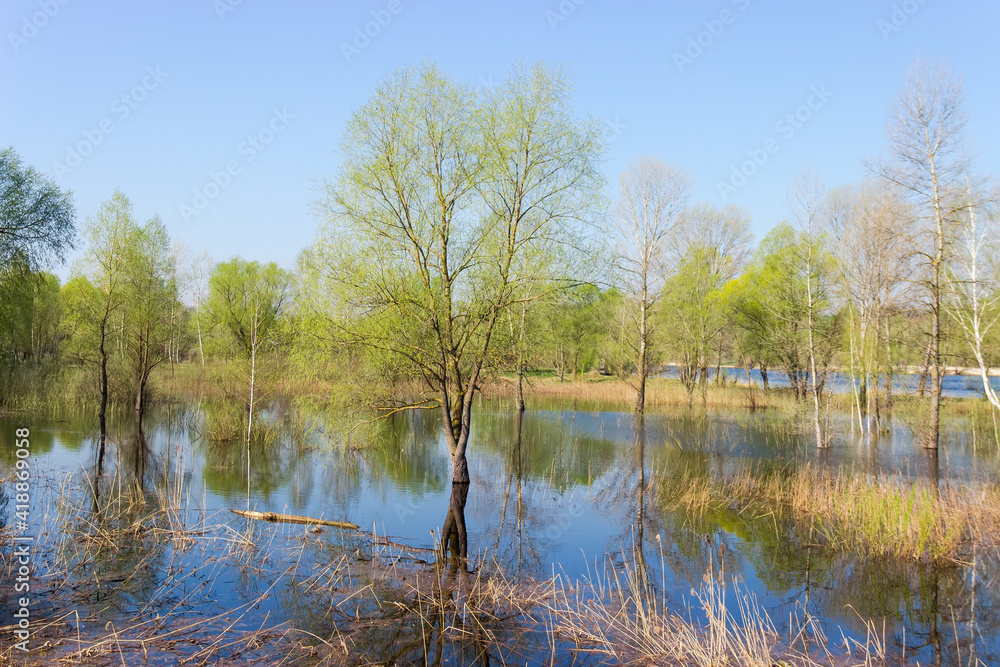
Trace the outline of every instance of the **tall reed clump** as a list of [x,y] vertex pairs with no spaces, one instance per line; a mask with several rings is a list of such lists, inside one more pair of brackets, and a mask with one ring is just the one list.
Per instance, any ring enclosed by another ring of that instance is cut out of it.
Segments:
[[[607,655],[618,663],[713,667],[724,665],[739,665],[749,667],[772,667],[779,665],[814,667],[820,665],[810,655],[791,648],[782,641],[770,617],[745,586],[736,580],[727,585],[725,575],[710,566],[698,591],[692,591],[694,605],[701,611],[704,620],[696,621],[669,609],[664,596],[664,586],[653,585],[651,570],[636,559],[635,546],[631,559],[625,555],[625,564],[618,568],[608,565],[594,577],[571,583],[561,577],[557,579],[557,587],[545,611],[549,634],[569,639],[583,651]],[[876,637],[866,644],[856,643],[852,650],[867,664],[872,664],[872,658],[883,653]]]
[[83,409],[96,408],[99,394],[96,390],[93,374],[83,367],[53,363],[27,364],[11,369],[0,369],[0,410],[42,416],[60,416],[76,413]]
[[942,490],[927,482],[908,482],[899,477],[873,478],[863,475],[821,472],[808,465],[801,469],[764,473],[745,466],[721,478],[687,467],[668,469],[654,481],[654,490],[660,500],[670,507],[696,514],[715,512],[754,513],[785,518],[815,529],[828,546],[869,556],[902,559],[958,559],[973,542],[986,540],[1000,528],[1000,496],[993,490],[950,485]]

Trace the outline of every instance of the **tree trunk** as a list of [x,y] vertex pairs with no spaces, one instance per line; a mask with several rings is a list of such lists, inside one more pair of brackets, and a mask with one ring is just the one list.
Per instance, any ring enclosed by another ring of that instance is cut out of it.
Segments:
[[648,373],[647,364],[647,293],[645,283],[641,294],[640,311],[640,333],[638,363],[638,378],[636,402],[634,411],[637,413],[643,413],[645,406],[645,394],[647,374]]
[[930,367],[932,359],[932,354],[933,340],[929,339],[922,373],[921,374],[918,389],[918,396],[923,399],[930,372]]
[[516,410],[522,413],[525,409],[525,405],[523,388],[524,372],[524,368],[523,363],[519,360],[517,373],[516,392]]
[[202,337],[202,333],[200,325],[200,318],[199,309],[196,309],[196,321],[198,337],[199,348],[201,359],[201,363],[203,370],[205,367],[205,361],[203,345]]
[[102,431],[102,435],[105,431],[106,416],[108,401],[108,374],[107,369],[108,357],[105,346],[106,340],[106,320],[101,322],[99,337],[100,369],[101,377],[101,398],[99,416]]

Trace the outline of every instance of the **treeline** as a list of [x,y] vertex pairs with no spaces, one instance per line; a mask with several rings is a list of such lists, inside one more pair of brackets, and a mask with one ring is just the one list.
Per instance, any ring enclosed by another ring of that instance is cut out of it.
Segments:
[[693,403],[722,364],[786,374],[796,397],[813,402],[817,445],[825,446],[820,407],[830,370],[838,367],[858,380],[853,400],[859,419],[889,409],[893,376],[913,367],[924,370],[931,402],[925,443],[936,447],[941,378],[946,364],[978,368],[987,398],[1000,409],[986,376],[1000,361],[1000,228],[993,185],[977,177],[964,145],[960,85],[947,72],[917,63],[891,114],[888,153],[869,164],[870,178],[831,190],[806,173],[788,188],[788,216],[754,247],[747,211],[690,201],[691,183],[686,171],[653,158],[638,158],[622,175],[613,207],[607,208],[599,165],[603,144],[598,123],[573,116],[565,74],[557,68],[517,67],[502,85],[484,92],[456,82],[431,65],[386,76],[344,131],[338,175],[322,185],[320,229],[293,271],[236,258],[218,264],[171,242],[160,219],[136,221],[128,197],[117,191],[83,227],[84,254],[64,286],[41,267],[61,257],[74,241],[72,201],[7,149],[0,164],[3,212],[0,344],[5,382],[0,401],[10,405],[18,376],[27,368],[71,366],[82,370],[103,416],[111,403],[143,411],[155,373],[179,363],[229,362],[252,417],[263,368],[350,388],[352,398],[388,410],[433,406],[441,411],[455,458],[455,480],[460,481],[473,397],[490,375],[515,378],[520,408],[526,373],[551,370],[562,380],[591,372],[615,375],[635,385],[637,412],[644,410],[646,379],[671,363]]

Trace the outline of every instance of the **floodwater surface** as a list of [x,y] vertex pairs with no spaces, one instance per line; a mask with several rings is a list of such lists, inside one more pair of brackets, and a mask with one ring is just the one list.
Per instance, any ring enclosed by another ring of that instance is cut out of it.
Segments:
[[[647,415],[641,425],[627,412],[532,408],[520,416],[483,401],[475,410],[469,456],[472,483],[457,505],[450,478],[450,460],[436,412],[398,413],[344,443],[321,416],[301,422],[277,405],[263,415],[268,430],[250,450],[249,475],[245,442],[215,442],[205,437],[213,410],[237,410],[232,406],[171,405],[148,414],[140,428],[128,420],[112,425],[103,451],[91,420],[44,421],[0,419],[0,477],[13,469],[15,428],[31,428],[31,534],[41,536],[88,530],[87,514],[122,490],[121,478],[137,479],[144,495],[176,508],[172,521],[202,532],[226,523],[235,537],[249,523],[226,510],[254,510],[353,522],[368,534],[411,549],[410,568],[428,567],[443,540],[467,553],[469,571],[488,566],[522,582],[562,575],[570,581],[612,568],[627,568],[640,553],[653,572],[650,578],[667,604],[697,621],[702,615],[692,596],[710,569],[744,585],[786,638],[799,631],[804,617],[813,620],[835,647],[852,637],[863,643],[873,626],[880,630],[891,653],[920,661],[956,664],[974,655],[988,664],[1000,664],[1000,621],[997,616],[996,561],[982,554],[966,566],[876,561],[803,544],[773,518],[722,512],[696,518],[658,503],[651,487],[673,467],[683,466],[705,477],[724,476],[747,465],[792,469],[806,465],[867,475],[933,480],[938,484],[994,484],[1000,468],[996,445],[980,442],[959,422],[949,423],[941,453],[932,455],[917,446],[908,428],[897,424],[876,440],[851,433],[851,420],[840,418],[832,448],[818,452],[791,420],[759,413],[687,411]],[[364,551],[363,540],[332,528],[317,534],[300,525],[254,523],[258,543],[268,544],[248,567],[206,566],[215,555],[197,546],[140,533],[96,558],[78,549],[61,561],[79,581],[99,580],[75,599],[94,629],[109,622],[123,628],[131,617],[179,607],[190,618],[205,618],[247,605],[235,623],[246,628],[282,623],[328,640],[362,612],[300,594],[295,576],[274,577],[306,559],[316,566]],[[371,633],[370,646],[356,647],[358,661],[427,661],[427,644],[401,649],[405,636]],[[495,659],[549,663],[549,649],[529,643]],[[0,503],[0,523],[13,522],[12,481]],[[472,660],[460,647],[444,648],[444,662]],[[39,616],[67,611],[41,597]],[[192,573],[183,585],[175,584],[178,570]],[[572,662],[571,646],[558,659]],[[46,563],[35,564],[40,578]],[[1,600],[14,604],[7,590]]]

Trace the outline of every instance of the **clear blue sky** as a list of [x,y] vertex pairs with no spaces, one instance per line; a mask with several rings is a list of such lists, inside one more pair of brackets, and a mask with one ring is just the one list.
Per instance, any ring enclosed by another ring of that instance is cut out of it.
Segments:
[[[995,121],[1000,104],[1000,4],[994,2],[854,0],[799,2],[713,0],[709,2],[514,1],[442,2],[265,2],[261,0],[182,0],[160,3],[62,0],[4,0],[0,15],[0,146],[13,145],[25,160],[73,190],[81,224],[118,186],[130,197],[141,220],[159,213],[173,237],[223,260],[235,254],[290,266],[313,236],[314,179],[335,174],[337,141],[351,110],[364,102],[376,81],[388,71],[432,57],[450,74],[477,85],[500,80],[515,60],[564,63],[574,75],[576,108],[607,122],[611,139],[605,167],[610,181],[638,154],[652,154],[687,168],[696,184],[695,199],[722,204],[718,184],[770,138],[778,149],[727,199],[750,210],[757,239],[785,216],[785,191],[799,169],[814,168],[831,187],[864,177],[861,160],[883,150],[887,110],[915,56],[945,61],[964,78],[969,139],[983,172],[1000,173],[1000,130]],[[373,18],[372,11],[386,22],[360,51],[345,58],[344,48]],[[207,187],[212,199],[194,202],[195,188],[205,192],[212,172],[224,171],[231,161],[238,171],[223,188]],[[777,122],[809,101],[813,88],[822,92],[798,127]],[[705,46],[679,68],[676,56],[699,38]],[[81,145],[90,154],[67,160],[68,148]],[[204,208],[186,222],[182,205]]]

